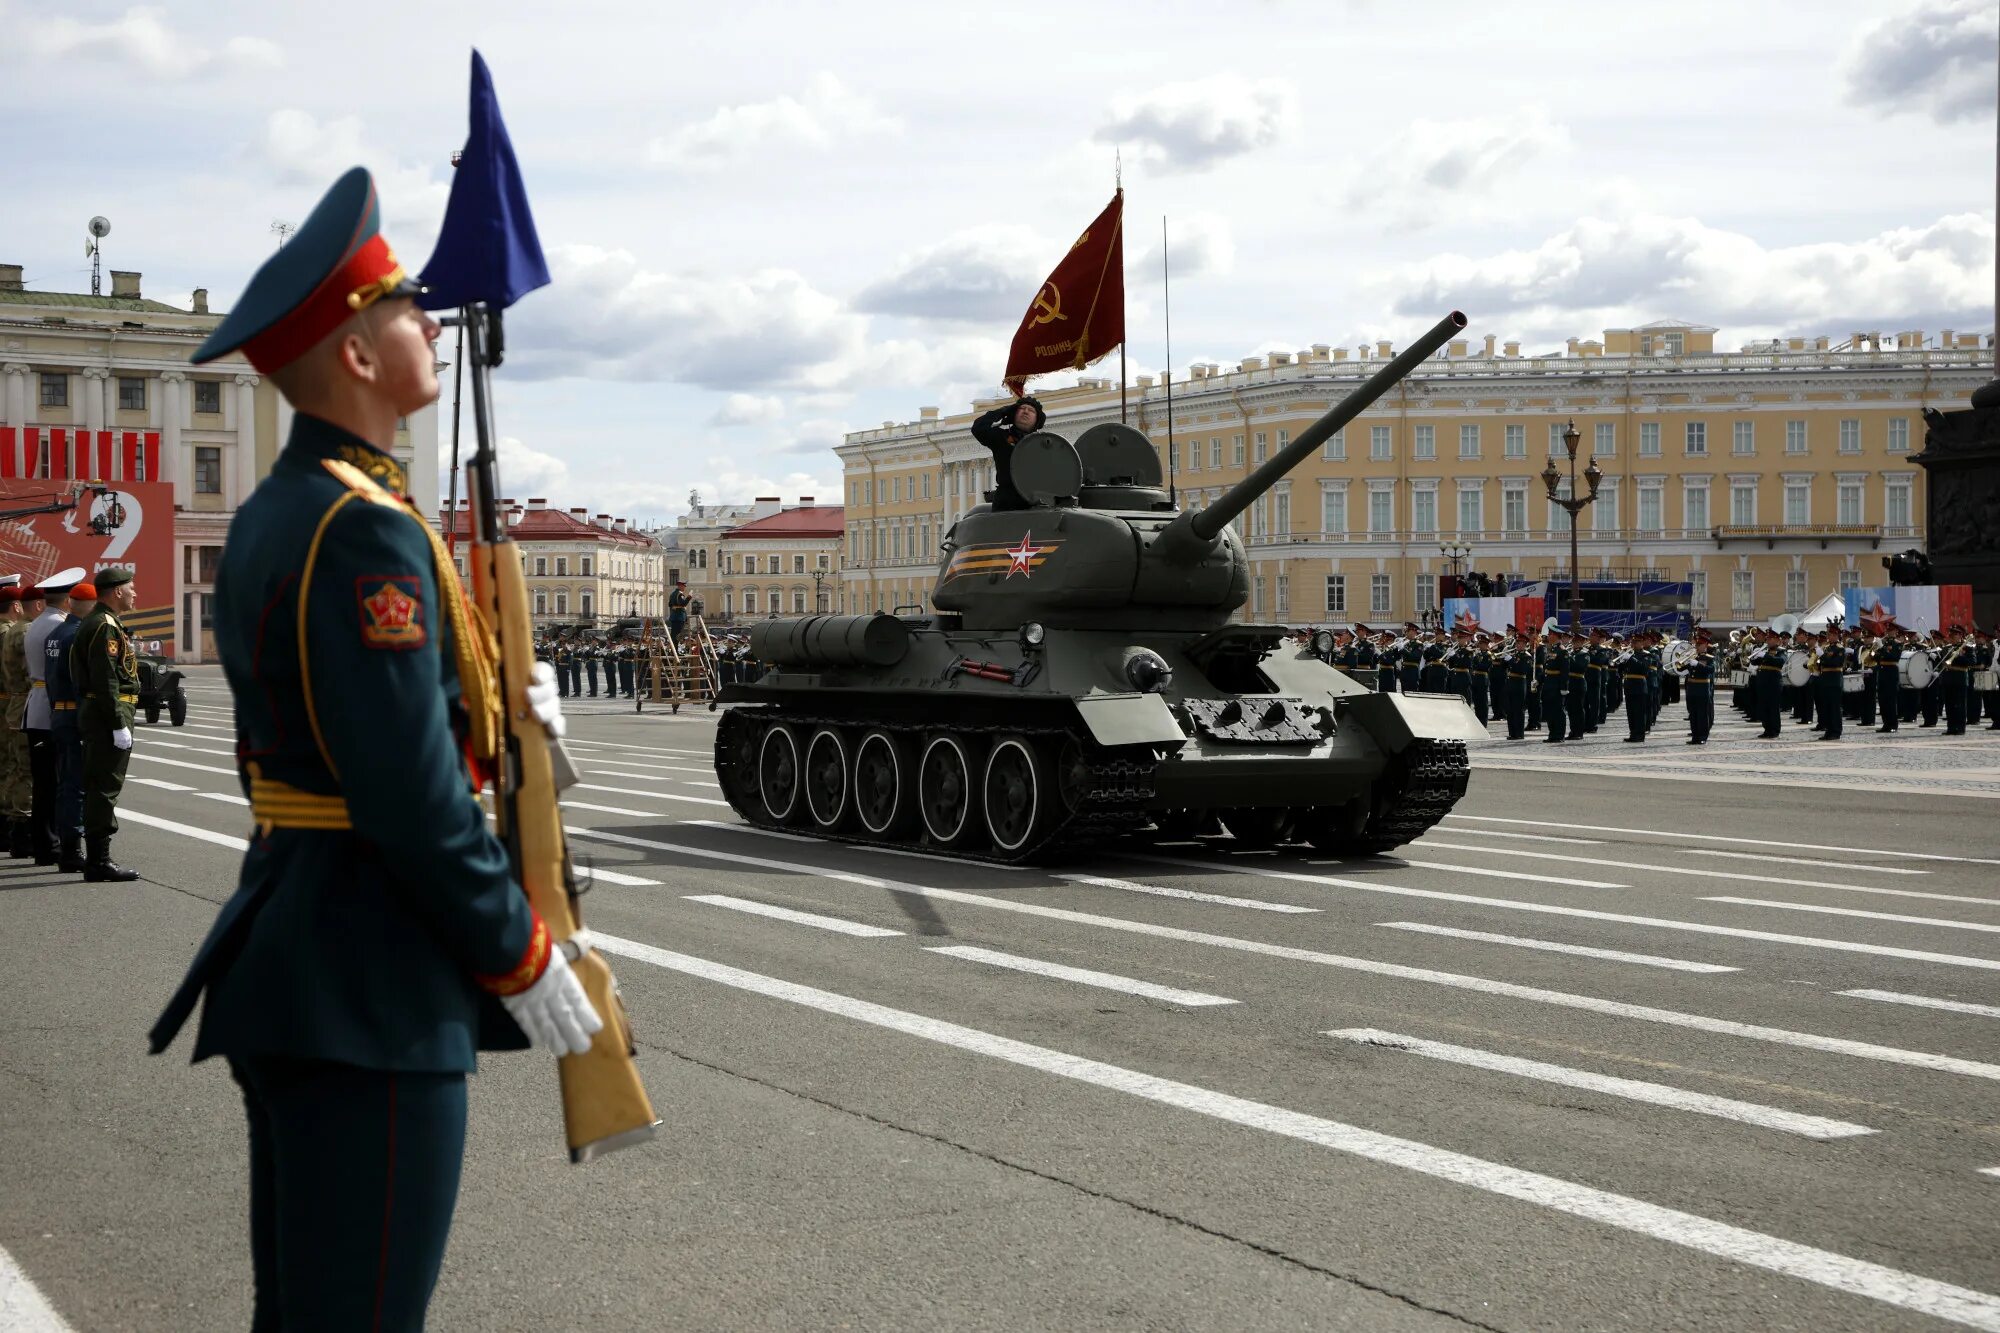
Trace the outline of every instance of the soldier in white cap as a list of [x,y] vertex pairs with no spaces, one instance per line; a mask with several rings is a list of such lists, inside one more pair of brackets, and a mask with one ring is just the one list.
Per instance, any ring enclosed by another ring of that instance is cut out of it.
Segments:
[[29,823],[30,845],[37,865],[50,865],[58,863],[57,814],[58,794],[56,746],[53,735],[53,710],[47,686],[51,660],[58,654],[48,650],[52,633],[69,619],[68,606],[70,589],[87,578],[85,569],[71,566],[43,581],[37,588],[47,607],[25,630],[25,653],[30,679],[24,730],[27,737],[31,787]]

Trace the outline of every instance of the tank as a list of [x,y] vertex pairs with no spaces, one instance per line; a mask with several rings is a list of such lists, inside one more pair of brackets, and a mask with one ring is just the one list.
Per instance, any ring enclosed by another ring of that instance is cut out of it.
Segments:
[[1010,473],[1028,508],[974,507],[946,534],[929,615],[827,615],[760,622],[751,631],[750,652],[769,669],[753,683],[724,686],[715,752],[717,778],[731,806],[754,826],[997,861],[1053,860],[1107,837],[1179,839],[1220,828],[1258,847],[1297,841],[1337,854],[1378,854],[1423,834],[1465,793],[1468,742],[1487,733],[1458,697],[1375,693],[1328,664],[1282,626],[1229,621],[1248,598],[1248,559],[1229,522],[1466,325],[1455,311],[1217,501],[1201,510],[1177,511],[1150,439],[1123,424],[1094,425],[1074,441],[1043,430],[1016,444]]

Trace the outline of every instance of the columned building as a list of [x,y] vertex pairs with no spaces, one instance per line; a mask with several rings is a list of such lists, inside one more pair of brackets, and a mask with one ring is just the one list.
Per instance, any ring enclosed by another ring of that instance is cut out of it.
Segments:
[[[208,309],[207,292],[197,288],[187,310],[143,296],[141,273],[112,271],[109,296],[27,290],[20,265],[0,264],[0,427],[25,427],[75,432],[139,431],[158,438],[158,476],[123,476],[123,455],[115,450],[112,476],[92,479],[166,482],[173,487],[173,574],[170,588],[142,579],[142,632],[166,630],[181,661],[214,661],[210,600],[228,524],[237,507],[270,468],[289,429],[291,413],[275,391],[238,353],[197,368],[188,359],[223,315]],[[424,513],[434,508],[437,465],[437,408],[432,405],[399,426],[394,451],[409,473],[414,499]],[[8,475],[38,476],[36,459],[16,459]]]
[[808,496],[796,507],[782,507],[721,532],[716,556],[717,592],[703,595],[708,620],[726,624],[776,617],[830,612],[837,608],[842,566],[843,507],[817,505]]
[[[660,619],[666,611],[666,554],[657,541],[624,519],[601,513],[593,515],[587,507],[551,508],[545,498],[536,497],[521,505],[508,498],[501,501],[510,536],[521,554],[533,621],[538,626],[593,626],[602,629],[621,619]],[[471,530],[469,501],[461,500],[454,525],[447,525],[440,510],[440,528],[463,543]],[[466,572],[466,557],[461,551],[456,562],[462,577]]]
[[[1251,597],[1239,617],[1296,624],[1400,623],[1437,608],[1438,575],[1454,570],[1446,548],[1470,548],[1455,567],[1524,581],[1568,577],[1568,516],[1549,501],[1539,474],[1553,456],[1568,476],[1561,432],[1572,420],[1582,437],[1577,470],[1594,454],[1605,477],[1578,535],[1583,576],[1688,580],[1699,618],[1716,626],[1760,623],[1845,587],[1887,583],[1882,557],[1924,545],[1923,472],[1909,458],[1922,444],[1924,410],[1960,408],[1991,375],[1991,340],[1950,331],[1780,339],[1719,353],[1709,326],[1670,320],[1569,341],[1563,352],[1524,356],[1518,343],[1455,341],[1332,438],[1236,521],[1251,561]],[[846,494],[842,607],[854,611],[926,605],[945,535],[992,484],[991,456],[968,434],[972,418],[1003,398],[947,418],[927,406],[917,421],[849,434],[839,448]],[[1173,383],[1172,477],[1182,508],[1210,504],[1395,355],[1388,341],[1353,349],[1322,346],[1222,365],[1199,364]],[[1116,383],[1087,377],[1076,387],[1041,394],[1054,431],[1074,439],[1090,426],[1119,419]],[[1129,420],[1165,454],[1169,437],[1164,378],[1138,377]]]

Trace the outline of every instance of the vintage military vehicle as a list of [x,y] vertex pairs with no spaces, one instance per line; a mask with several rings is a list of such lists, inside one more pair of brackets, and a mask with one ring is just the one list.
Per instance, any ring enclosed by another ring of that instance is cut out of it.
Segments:
[[1044,430],[1015,445],[1010,472],[1028,508],[975,507],[947,533],[929,616],[823,615],[759,623],[751,631],[752,652],[771,669],[754,683],[726,685],[715,750],[716,774],[733,809],[756,826],[1003,861],[1047,858],[1086,841],[1128,832],[1180,837],[1218,822],[1239,840],[1264,846],[1297,839],[1336,853],[1379,853],[1424,833],[1464,794],[1468,741],[1486,734],[1459,698],[1374,693],[1335,669],[1280,626],[1229,622],[1248,594],[1246,553],[1228,523],[1465,325],[1454,312],[1207,509],[1177,513],[1151,441],[1123,424],[1094,425],[1073,442]]
[[154,641],[137,654],[139,682],[138,708],[149,724],[157,724],[163,707],[175,727],[185,726],[188,702],[183,673],[170,658],[159,654],[159,641]]

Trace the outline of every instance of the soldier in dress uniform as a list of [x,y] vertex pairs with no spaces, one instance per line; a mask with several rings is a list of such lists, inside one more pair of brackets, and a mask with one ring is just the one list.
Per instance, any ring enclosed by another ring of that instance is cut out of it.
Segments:
[[1540,685],[1541,713],[1548,729],[1542,743],[1562,743],[1566,737],[1566,696],[1571,684],[1569,677],[1570,656],[1567,647],[1567,635],[1559,629],[1551,629],[1545,632]]
[[1850,671],[1858,671],[1861,686],[1854,701],[1858,725],[1865,728],[1875,728],[1877,707],[1873,672],[1875,649],[1865,633],[1857,628],[1851,632],[1849,641]]
[[1760,639],[1760,648],[1752,665],[1755,717],[1762,725],[1758,739],[1777,739],[1781,736],[1782,713],[1782,675],[1787,653],[1785,641],[1772,630],[1752,630]]
[[[94,584],[79,581],[67,589],[66,618],[48,636],[44,645],[46,690],[51,711],[51,737],[55,760],[56,798],[53,823],[58,846],[57,869],[63,873],[80,873],[84,870],[83,843],[83,783],[84,761],[78,710],[80,694],[69,672],[69,650],[84,617],[91,612],[98,594]],[[57,575],[58,579],[83,572],[80,568]]]
[[1385,630],[1375,633],[1374,638],[1378,656],[1377,689],[1383,693],[1398,693],[1398,657],[1393,649],[1394,637],[1391,631]]
[[1400,651],[1397,675],[1400,688],[1405,693],[1413,693],[1419,690],[1425,650],[1419,628],[1415,623],[1406,622],[1404,629],[1405,642]]
[[136,647],[118,617],[136,605],[136,587],[131,569],[111,567],[100,570],[93,581],[99,595],[91,612],[80,626],[69,650],[69,674],[79,693],[78,718],[84,756],[84,828],[85,860],[82,873],[86,882],[124,882],[138,879],[138,872],[116,865],[110,858],[110,845],[118,827],[116,805],[122,791],[129,762],[139,685]]
[[1600,721],[1606,683],[1605,665],[1610,660],[1605,648],[1605,634],[1601,628],[1592,628],[1581,652],[1583,663],[1583,701],[1582,734],[1591,734],[1595,732]]
[[30,843],[37,865],[57,865],[57,756],[53,733],[53,712],[47,687],[49,661],[48,642],[55,630],[69,619],[67,608],[69,590],[86,576],[82,567],[69,568],[38,585],[35,594],[45,608],[28,626],[24,636],[25,654],[31,676],[24,730],[27,737],[31,776]]
[[5,702],[0,729],[0,814],[4,814],[8,856],[24,859],[32,855],[28,829],[31,799],[31,779],[27,737],[23,731],[30,678],[25,655],[25,629],[20,575],[9,575],[0,590],[0,695]]
[[1847,650],[1838,633],[1830,629],[1823,635],[1823,645],[1816,660],[1811,684],[1815,692],[1820,733],[1819,740],[1839,740],[1843,734],[1844,721],[1843,702],[1843,685],[1848,663]]
[[1475,634],[1469,652],[1471,703],[1475,714],[1482,727],[1488,726],[1491,715],[1490,676],[1493,658],[1490,636],[1483,632]]
[[1983,691],[1986,715],[1989,719],[1987,730],[2000,730],[2000,679],[1994,676],[1996,665],[2000,665],[2000,650],[1996,650],[1995,636],[1985,631],[1978,631],[1979,645],[1978,662],[1979,670],[1986,673],[1988,680],[1995,682],[1996,688]]
[[[200,364],[240,348],[295,409],[288,440],[268,475],[234,514],[216,584],[214,630],[236,708],[238,764],[255,826],[238,884],[150,1037],[153,1051],[164,1050],[205,992],[194,1057],[225,1056],[246,1100],[256,1328],[418,1329],[443,1257],[458,1185],[467,1113],[465,1078],[478,1051],[534,1045],[581,1053],[601,1023],[565,957],[511,875],[507,851],[488,828],[464,754],[473,719],[501,708],[489,664],[460,637],[468,607],[449,554],[405,498],[406,474],[390,453],[398,418],[428,406],[438,394],[433,345],[438,332],[380,233],[374,182],[358,167],[341,177],[193,357]],[[562,721],[550,671],[534,673],[525,703],[557,735]]]
[[1944,705],[1945,674],[1941,667],[1949,649],[1948,642],[1940,631],[1933,630],[1929,636],[1929,642],[1923,646],[1935,660],[1936,670],[1930,683],[1919,692],[1923,728],[1937,727]]
[[1705,630],[1697,630],[1693,637],[1693,651],[1687,666],[1683,688],[1690,728],[1689,745],[1705,744],[1713,727],[1714,717],[1714,689],[1717,666],[1715,650],[1711,636]]
[[673,592],[668,595],[668,629],[670,638],[677,644],[682,637],[691,601],[685,581],[677,581]]
[[1953,625],[1947,647],[1940,661],[1941,690],[1946,721],[1945,736],[1961,736],[1967,734],[1967,702],[1970,695],[1970,675],[1973,669],[1971,649],[1963,625]]
[[1454,631],[1446,642],[1441,663],[1446,673],[1446,691],[1458,697],[1469,705],[1471,701],[1471,632],[1462,628]]
[[1379,656],[1376,646],[1371,640],[1365,626],[1357,626],[1350,650],[1357,679],[1368,687],[1380,690]]
[[1503,670],[1501,699],[1507,724],[1507,739],[1518,741],[1525,740],[1527,704],[1530,694],[1530,679],[1533,673],[1534,640],[1532,635],[1516,641],[1515,646],[1496,655],[1496,664]]
[[579,652],[588,681],[588,697],[597,697],[598,693],[599,659],[600,651],[595,644],[586,642]]
[[1546,626],[1537,626],[1529,641],[1526,657],[1527,681],[1525,691],[1525,730],[1531,732],[1542,730],[1541,699],[1540,685],[1543,679],[1547,652]]
[[1650,687],[1650,650],[1647,646],[1647,637],[1642,630],[1631,635],[1626,659],[1617,666],[1627,719],[1628,734],[1624,741],[1628,743],[1642,743],[1646,738],[1652,722]]

